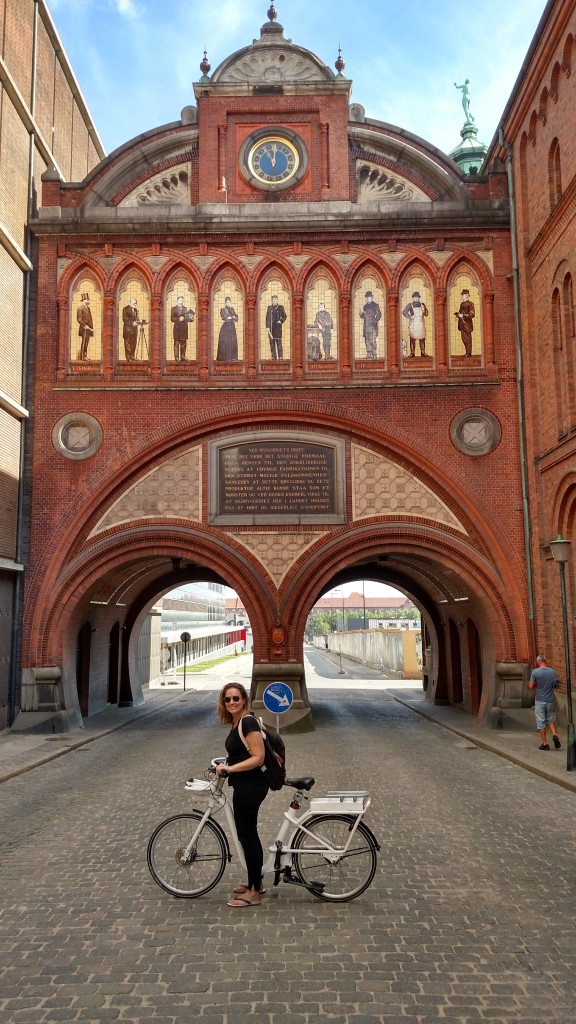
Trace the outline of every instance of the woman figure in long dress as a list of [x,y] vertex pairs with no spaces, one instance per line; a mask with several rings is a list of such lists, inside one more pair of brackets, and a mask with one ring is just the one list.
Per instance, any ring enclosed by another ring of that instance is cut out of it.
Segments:
[[220,309],[220,315],[223,322],[219,334],[216,361],[232,361],[238,359],[238,345],[236,327],[239,317],[232,306],[230,296],[225,296],[225,306]]

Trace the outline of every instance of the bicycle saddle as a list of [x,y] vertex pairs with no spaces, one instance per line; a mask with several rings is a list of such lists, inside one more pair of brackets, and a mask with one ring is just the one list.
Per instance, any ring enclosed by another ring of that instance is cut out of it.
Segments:
[[284,785],[300,790],[310,791],[315,783],[315,779],[312,777],[305,777],[301,778],[286,778]]

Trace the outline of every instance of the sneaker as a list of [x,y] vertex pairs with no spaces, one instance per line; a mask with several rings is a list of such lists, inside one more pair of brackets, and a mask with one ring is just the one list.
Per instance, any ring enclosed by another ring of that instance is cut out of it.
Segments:
[[542,744],[539,746],[539,750],[548,751],[551,749],[547,743],[546,744]]
[[561,747],[561,743],[559,738],[556,734],[555,736],[554,734],[553,739],[555,749],[560,749]]

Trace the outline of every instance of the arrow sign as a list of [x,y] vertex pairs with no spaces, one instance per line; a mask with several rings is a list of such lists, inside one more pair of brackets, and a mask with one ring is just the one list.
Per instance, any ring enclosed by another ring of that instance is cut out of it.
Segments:
[[268,685],[263,694],[263,702],[268,711],[278,714],[288,711],[291,707],[293,702],[293,695],[292,691],[288,685],[282,682],[275,682]]

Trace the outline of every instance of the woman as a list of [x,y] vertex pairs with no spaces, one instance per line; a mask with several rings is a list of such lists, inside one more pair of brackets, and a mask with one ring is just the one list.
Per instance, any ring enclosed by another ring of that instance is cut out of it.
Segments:
[[[264,762],[264,742],[258,722],[248,709],[249,700],[246,690],[241,684],[229,683],[224,686],[220,694],[218,705],[218,714],[222,724],[231,724],[232,728],[226,740],[227,763],[216,766],[218,775],[228,775],[233,791],[233,809],[238,837],[244,852],[247,870],[247,884],[237,886],[234,891],[235,896],[228,901],[227,905],[234,908],[245,908],[260,905],[263,890],[262,881],[263,851],[257,828],[258,810],[268,791],[268,785],[261,767]],[[245,744],[239,734],[238,725],[241,719]]]
[[220,309],[220,316],[223,322],[219,334],[216,361],[234,361],[238,360],[238,345],[236,327],[238,320],[238,315],[232,306],[230,296],[225,296],[225,306]]

